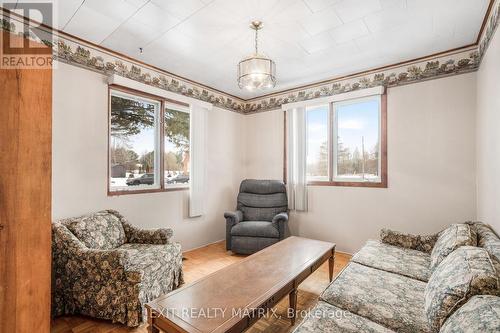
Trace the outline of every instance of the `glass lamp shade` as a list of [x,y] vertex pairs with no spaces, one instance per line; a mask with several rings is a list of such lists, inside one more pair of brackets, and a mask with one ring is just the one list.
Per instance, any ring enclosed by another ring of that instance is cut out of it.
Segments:
[[240,88],[244,88],[248,90],[261,90],[275,87],[276,83],[276,66],[274,61],[261,55],[254,55],[239,62],[238,67],[238,83]]

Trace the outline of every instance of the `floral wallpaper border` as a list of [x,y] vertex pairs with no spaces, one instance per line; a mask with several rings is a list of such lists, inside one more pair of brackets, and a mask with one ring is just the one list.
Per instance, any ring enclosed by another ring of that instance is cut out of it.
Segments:
[[[403,65],[372,72],[365,75],[353,75],[347,78],[335,79],[303,89],[298,88],[291,91],[273,94],[267,97],[253,99],[246,101],[188,81],[170,74],[134,62],[62,35],[55,34],[54,39],[54,58],[60,61],[107,75],[115,74],[169,91],[211,103],[215,106],[243,114],[249,114],[280,109],[282,104],[313,99],[376,86],[394,87],[443,77],[471,72],[477,70],[500,21],[500,0],[496,0],[489,17],[478,47],[472,47],[462,50],[445,54],[410,64]],[[16,34],[16,26],[1,18],[2,29]]]
[[491,12],[484,30],[480,40],[478,50],[481,61],[486,52],[489,45],[499,25],[500,21],[500,0],[496,0],[492,8]]
[[412,64],[405,67],[397,67],[381,71],[377,71],[367,75],[360,76],[335,80],[302,90],[280,94],[272,95],[266,98],[253,100],[244,107],[245,113],[253,113],[273,110],[280,108],[282,104],[307,100],[334,95],[357,90],[379,86],[393,87],[453,75],[471,72],[477,70],[479,66],[479,55],[476,48],[472,48],[456,54],[447,55]]

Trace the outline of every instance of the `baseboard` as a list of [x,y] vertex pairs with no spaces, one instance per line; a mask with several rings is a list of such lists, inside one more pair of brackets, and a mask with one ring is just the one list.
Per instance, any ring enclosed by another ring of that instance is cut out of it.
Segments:
[[224,240],[226,239],[223,239],[219,240],[203,245],[193,248],[182,251],[182,253],[184,253],[196,250],[210,245],[216,244],[222,242],[226,241]]
[[353,254],[348,252],[341,251],[335,250],[336,253],[342,254],[346,255],[353,256]]

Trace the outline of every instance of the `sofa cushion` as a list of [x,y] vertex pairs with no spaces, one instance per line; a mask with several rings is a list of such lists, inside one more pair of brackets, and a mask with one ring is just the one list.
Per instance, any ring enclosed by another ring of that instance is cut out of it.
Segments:
[[400,275],[369,267],[356,263],[351,262],[336,278],[322,294],[319,299],[373,321],[390,329],[400,332],[431,332],[424,311],[424,294],[426,283]]
[[381,242],[386,244],[408,249],[419,250],[417,251],[425,252],[430,254],[438,238],[438,234],[428,235],[415,235],[384,228],[380,233],[380,238]]
[[77,238],[89,248],[96,249],[106,250],[115,248],[125,243],[126,239],[125,233],[120,219],[107,211],[101,211],[95,213],[61,221]]
[[441,232],[431,253],[431,271],[434,271],[441,261],[456,249],[462,246],[477,246],[477,234],[474,228],[467,224],[454,224]]
[[379,241],[373,240],[369,240],[361,250],[352,257],[351,261],[367,266],[402,275],[422,281],[427,282],[430,276],[430,255],[420,251],[402,248],[385,244]]
[[473,224],[476,229],[477,233],[478,241],[478,246],[485,248],[493,259],[494,257],[500,263],[500,239],[496,233],[491,229],[491,227],[483,223],[477,222]]
[[468,302],[457,310],[446,320],[439,333],[478,332],[500,332],[500,297],[487,295],[473,296]]
[[388,333],[394,332],[376,323],[365,318],[341,309],[320,300],[315,307],[310,310],[309,314],[305,319],[294,331],[294,333],[309,333],[326,332],[359,333]]
[[237,224],[232,227],[231,232],[232,236],[260,237],[273,238],[279,238],[279,232],[278,227],[275,223],[266,221],[245,221]]
[[425,291],[425,311],[430,324],[435,330],[439,330],[444,321],[456,310],[470,298],[475,295],[483,294],[498,294],[500,286],[499,277],[487,251],[482,248],[465,246],[458,249],[445,258],[432,274]]

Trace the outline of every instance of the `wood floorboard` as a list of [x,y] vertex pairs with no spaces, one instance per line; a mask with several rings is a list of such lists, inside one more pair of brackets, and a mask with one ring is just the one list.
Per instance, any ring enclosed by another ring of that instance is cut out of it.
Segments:
[[[220,242],[184,253],[184,265],[185,283],[191,283],[226,266],[241,260],[245,256],[235,255],[226,251],[224,242]],[[52,320],[51,333],[147,333],[146,323],[133,329],[106,321],[80,316],[63,316]],[[328,262],[325,262],[321,267],[304,281],[299,287],[297,307],[298,311],[309,309],[315,305],[319,295],[328,286]],[[287,316],[288,300],[288,295],[278,303],[275,308],[278,316],[268,316],[257,321],[247,332],[252,333],[280,333],[291,332],[293,329]],[[352,256],[342,253],[336,253],[334,272],[335,277],[346,265]],[[297,326],[301,321],[299,317],[296,324]]]

